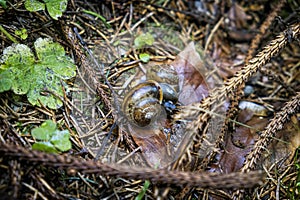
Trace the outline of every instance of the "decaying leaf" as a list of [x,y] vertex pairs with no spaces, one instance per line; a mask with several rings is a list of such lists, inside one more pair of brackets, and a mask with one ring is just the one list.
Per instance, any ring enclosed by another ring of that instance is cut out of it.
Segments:
[[267,167],[271,167],[274,163],[278,163],[280,165],[284,165],[288,166],[290,164],[291,160],[294,156],[293,154],[300,145],[300,123],[295,114],[292,118],[297,119],[286,124],[284,128],[280,131],[278,133],[276,137],[272,143],[268,146],[269,151],[268,151],[264,154],[265,158],[262,163],[264,165]]
[[239,113],[237,121],[241,123],[246,124],[248,127],[241,125],[237,125],[234,131],[229,135],[226,138],[224,150],[221,154],[220,165],[221,171],[227,173],[237,171],[242,167],[245,160],[245,156],[249,153],[253,145],[258,137],[258,131],[262,131],[268,122],[268,118],[262,118],[254,115],[253,111],[245,109]]
[[[266,110],[263,106],[253,103],[245,101],[240,102],[240,108],[243,108],[239,113],[236,120],[241,123],[246,125],[240,125],[236,124],[234,131],[232,131],[230,135],[227,135],[224,147],[224,151],[220,154],[219,169],[217,169],[226,173],[237,171],[239,171],[244,164],[245,158],[252,148],[254,143],[259,139],[259,132],[263,130],[268,123],[270,116],[266,116]],[[268,148],[270,150],[265,153],[265,159],[262,159],[261,165],[268,168],[273,164],[282,161],[288,164],[290,160],[293,156],[290,152],[294,152],[299,146],[299,142],[300,134],[299,130],[297,132],[297,127],[299,128],[299,122],[294,123],[290,123],[286,124],[286,128],[279,132],[277,137],[272,144],[270,144]]]
[[209,88],[206,82],[206,77],[204,77],[206,73],[206,65],[204,60],[202,60],[197,52],[193,43],[190,43],[176,58],[174,62],[171,63],[172,67],[173,65],[179,77],[179,102],[184,105],[188,105],[192,103],[199,102],[205,97],[209,94]]

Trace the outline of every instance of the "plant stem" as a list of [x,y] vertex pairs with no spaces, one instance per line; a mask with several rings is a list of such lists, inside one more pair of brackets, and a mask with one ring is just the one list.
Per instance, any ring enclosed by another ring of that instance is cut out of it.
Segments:
[[0,26],[0,31],[9,39],[14,43],[18,43],[18,42],[15,37],[14,37],[3,28],[1,24]]

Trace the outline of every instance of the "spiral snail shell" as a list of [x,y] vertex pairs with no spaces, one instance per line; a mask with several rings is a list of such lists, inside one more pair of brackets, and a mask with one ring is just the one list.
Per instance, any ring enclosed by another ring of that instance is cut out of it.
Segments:
[[161,111],[161,105],[163,98],[163,92],[160,86],[157,82],[151,80],[141,83],[136,86],[126,95],[122,104],[122,109],[128,119],[136,125],[141,126],[139,127],[144,127],[150,124],[152,120],[156,118],[160,115]]
[[155,65],[147,69],[146,76],[148,80],[153,80],[159,83],[162,89],[163,93],[163,98],[166,102],[167,101],[177,102],[178,98],[178,94],[176,90],[178,90],[178,82],[179,82],[177,73],[172,69],[171,69],[169,65]]
[[173,83],[174,75],[168,71],[163,71],[159,66],[155,66],[150,70],[146,72],[147,79],[151,79],[137,85],[130,90],[125,97],[122,103],[122,109],[125,115],[130,122],[137,126],[141,127],[145,127],[149,125],[154,121],[158,119],[161,115],[165,114],[165,110],[171,110],[163,106],[168,105],[171,103],[166,104],[163,102],[177,102],[178,98],[178,95],[174,88],[169,83]]

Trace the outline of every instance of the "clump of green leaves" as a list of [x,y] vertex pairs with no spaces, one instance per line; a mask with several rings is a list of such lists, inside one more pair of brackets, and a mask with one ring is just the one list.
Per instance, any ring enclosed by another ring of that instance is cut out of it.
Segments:
[[52,109],[56,109],[62,106],[62,102],[58,97],[62,97],[64,93],[63,92],[62,83],[67,90],[68,87],[62,80],[70,79],[76,75],[76,67],[71,58],[67,57],[63,48],[60,44],[56,43],[49,39],[38,38],[34,44],[35,55],[27,45],[21,44],[15,44],[5,49],[0,60],[0,92],[11,90],[15,93],[21,95],[26,94],[28,99],[31,104],[40,106],[40,102],[44,105]]
[[[154,41],[154,37],[148,32],[146,33],[144,33],[136,37],[134,41],[134,46],[138,49],[140,49],[146,47],[147,45],[149,46],[153,45]],[[147,53],[141,53],[140,52],[139,57],[141,61],[146,63],[149,62],[150,58],[150,55]]]
[[34,128],[31,132],[33,138],[38,141],[37,142],[33,144],[32,149],[38,150],[50,153],[56,153],[71,150],[70,134],[68,130],[63,130],[61,131],[57,129],[56,123],[50,120],[46,120],[40,127]]
[[25,7],[28,11],[32,12],[36,11],[45,10],[45,6],[46,7],[49,14],[53,19],[57,20],[59,16],[60,17],[61,17],[63,12],[66,10],[67,6],[67,0],[26,0],[25,3]]
[[146,63],[149,62],[150,58],[150,55],[147,53],[140,53],[139,56],[139,58],[141,61]]
[[21,28],[23,29],[16,30],[15,33],[16,35],[21,36],[19,37],[23,40],[27,39],[28,36],[27,31],[25,28]]
[[134,43],[135,47],[139,49],[145,47],[147,45],[151,46],[152,44],[153,46],[154,41],[154,37],[148,32],[146,33],[144,33],[140,35],[135,38]]
[[7,8],[6,1],[7,0],[0,0],[0,6],[2,6],[5,10]]

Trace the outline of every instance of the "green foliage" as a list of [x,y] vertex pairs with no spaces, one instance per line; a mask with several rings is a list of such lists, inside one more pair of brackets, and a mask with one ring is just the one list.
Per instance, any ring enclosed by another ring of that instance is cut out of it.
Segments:
[[150,55],[146,53],[142,53],[138,55],[140,56],[139,57],[141,61],[146,63],[149,62],[150,58]]
[[7,8],[6,1],[7,0],[0,0],[0,6],[2,6],[5,10]]
[[27,31],[25,28],[21,28],[23,29],[17,30],[16,29],[15,34],[21,37],[22,41],[23,40],[27,39],[28,36]]
[[[134,41],[134,46],[138,49],[144,48],[144,47],[148,45],[149,46],[153,45],[154,41],[154,37],[150,34],[152,33],[147,32],[147,33],[144,34],[144,33],[136,37]],[[139,57],[141,61],[146,63],[149,62],[150,58],[150,55],[147,53],[141,53],[140,52]]]
[[296,183],[295,186],[295,190],[294,188],[295,192],[295,193],[299,194],[300,190],[300,163],[296,163],[298,164],[295,164],[297,173]]
[[56,124],[50,120],[46,120],[41,126],[37,128],[34,128],[31,132],[32,136],[36,139],[38,140],[42,140],[49,141],[56,129]]
[[5,30],[3,26],[2,27],[0,23],[0,33],[2,33],[10,40],[15,43],[17,43],[17,41],[10,33]]
[[68,87],[61,79],[70,79],[76,75],[76,67],[71,59],[65,55],[65,52],[62,46],[49,39],[38,38],[34,44],[36,58],[28,46],[21,44],[15,44],[5,49],[0,61],[0,92],[6,91],[11,89],[14,93],[22,95],[22,94],[26,94],[31,104],[40,106],[40,102],[44,105],[52,109],[56,109],[62,106],[61,100],[54,95],[62,97],[63,95],[62,83],[66,89]]
[[[289,190],[288,194],[290,195],[290,199],[299,199],[300,197],[300,155],[299,150],[300,152],[300,147],[298,147],[295,153],[294,160],[295,158],[296,175],[297,173],[296,179],[295,181],[290,181],[290,187]],[[295,183],[293,184],[291,184],[293,182]]]
[[107,28],[111,28],[111,25],[107,23],[107,22],[106,18],[99,14],[92,11],[87,10],[83,10],[84,13],[92,15],[98,18],[104,23]]
[[45,3],[41,2],[37,0],[26,0],[25,3],[25,7],[28,11],[32,12],[36,11],[45,10]]
[[139,49],[142,48],[147,45],[153,45],[154,41],[154,37],[149,33],[144,33],[135,38],[134,43],[135,47]]
[[56,124],[52,121],[50,120],[46,120],[40,127],[34,128],[31,132],[32,136],[37,140],[37,142],[33,144],[32,148],[36,150],[38,150],[50,153],[57,153],[60,151],[67,151],[71,149],[70,135],[68,130],[63,130],[61,131],[57,130]]
[[26,0],[25,3],[25,7],[28,11],[32,12],[36,11],[45,10],[45,6],[46,7],[49,14],[53,19],[57,20],[59,16],[60,17],[61,17],[63,12],[66,10],[67,6],[67,0],[41,0],[43,1],[35,0]]
[[284,188],[284,192],[287,198],[286,199],[296,200],[300,199],[300,151],[300,147],[298,147],[295,152],[294,157],[294,164],[295,168],[292,173],[286,173],[286,174],[283,178],[282,176],[282,181],[280,182],[281,186],[280,186],[283,190]]
[[135,197],[135,200],[139,200],[143,199],[144,196],[146,192],[150,185],[150,181],[146,180],[142,189],[138,195],[138,196]]

